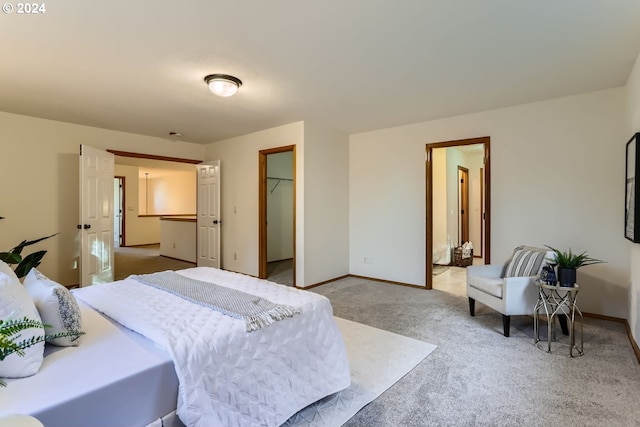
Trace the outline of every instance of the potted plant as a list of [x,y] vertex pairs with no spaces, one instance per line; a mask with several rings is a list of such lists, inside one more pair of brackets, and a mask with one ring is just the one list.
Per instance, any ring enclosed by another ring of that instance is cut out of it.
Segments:
[[[57,233],[52,235],[40,238],[30,241],[25,240],[7,252],[0,252],[0,261],[4,262],[10,266],[17,265],[14,270],[18,278],[25,277],[31,269],[37,267],[40,263],[47,251],[43,250],[37,251],[23,257],[22,254],[24,247],[32,245],[55,236]],[[5,218],[0,216],[0,220]]]
[[578,254],[572,252],[571,248],[567,251],[562,251],[546,245],[544,245],[555,253],[554,259],[548,259],[551,263],[557,267],[557,275],[560,286],[569,287],[573,287],[576,282],[576,271],[579,267],[606,262],[589,256],[588,256],[586,251]]
[[[24,356],[24,350],[40,342],[61,337],[84,335],[84,332],[79,331],[63,332],[52,334],[44,334],[27,339],[20,339],[20,332],[27,329],[34,328],[40,328],[44,329],[50,326],[41,322],[24,317],[20,319],[14,319],[4,320],[0,319],[0,362],[11,354],[16,353],[20,356]],[[7,385],[0,379],[0,388]]]

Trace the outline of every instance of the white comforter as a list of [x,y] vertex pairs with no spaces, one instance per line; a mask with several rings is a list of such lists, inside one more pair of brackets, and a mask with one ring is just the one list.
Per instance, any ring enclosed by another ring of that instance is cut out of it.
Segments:
[[258,331],[247,333],[243,322],[131,279],[74,290],[76,296],[123,325],[145,336],[167,350],[172,356],[180,383],[177,414],[188,427],[278,426],[299,410],[323,397],[348,387],[350,383],[348,361],[342,336],[333,318],[332,308],[328,299],[320,295],[221,270],[202,267],[178,271],[185,276],[218,284],[263,297],[275,303],[290,305],[301,309],[301,314],[279,321]]

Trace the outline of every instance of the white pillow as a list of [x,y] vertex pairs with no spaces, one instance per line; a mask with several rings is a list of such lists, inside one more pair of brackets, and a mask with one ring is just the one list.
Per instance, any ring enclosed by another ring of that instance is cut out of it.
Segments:
[[[43,323],[51,327],[46,328],[46,334],[55,334],[63,332],[68,332],[79,331],[81,327],[81,315],[78,303],[75,298],[67,288],[56,282],[49,279],[37,270],[34,267],[27,275],[24,280],[24,285],[27,291],[31,296],[39,313]],[[79,345],[81,335],[56,338],[46,341],[52,344],[60,346],[75,346]]]
[[[11,319],[21,319],[26,317],[32,320],[41,321],[40,317],[34,303],[26,290],[19,281],[0,271],[0,318],[4,321]],[[43,361],[44,346],[44,342],[40,342],[24,350],[24,356],[13,353],[0,362],[0,377],[9,378],[19,378],[29,376],[37,373]],[[44,329],[40,328],[31,328],[20,332],[19,341],[35,337],[44,335]]]
[[12,268],[7,264],[4,262],[0,260],[0,273],[4,273],[5,274],[11,278],[17,281],[19,281],[19,279]]

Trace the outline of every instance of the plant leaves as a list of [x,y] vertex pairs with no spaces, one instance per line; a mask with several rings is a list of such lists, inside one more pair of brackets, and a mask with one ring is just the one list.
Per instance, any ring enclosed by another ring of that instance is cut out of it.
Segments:
[[18,254],[20,254],[23,248],[26,246],[32,245],[40,242],[44,240],[48,239],[57,235],[59,233],[55,233],[55,234],[30,241],[25,240],[23,241],[18,245],[12,249],[11,248],[10,252]]
[[16,264],[18,264],[22,259],[22,258],[19,254],[15,254],[10,252],[0,252],[0,260],[4,262],[9,265]]
[[15,274],[20,278],[21,278],[27,275],[31,269],[37,267],[40,263],[47,251],[43,249],[42,251],[38,251],[28,255],[19,263],[15,270]]

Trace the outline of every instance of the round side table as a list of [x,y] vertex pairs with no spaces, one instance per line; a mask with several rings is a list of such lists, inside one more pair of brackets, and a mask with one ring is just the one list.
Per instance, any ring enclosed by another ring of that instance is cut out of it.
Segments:
[[[538,281],[537,284],[539,288],[539,297],[534,309],[534,343],[536,347],[548,353],[553,353],[552,348],[552,341],[559,345],[564,345],[555,340],[555,323],[559,316],[564,316],[568,319],[569,341],[569,357],[583,356],[583,319],[581,311],[577,308],[577,297],[580,285],[576,284],[572,287],[566,287],[551,285]],[[540,325],[539,325],[541,313],[546,317],[547,325],[547,330],[546,345],[544,339],[540,339]],[[579,344],[576,343],[576,320],[579,320]]]

